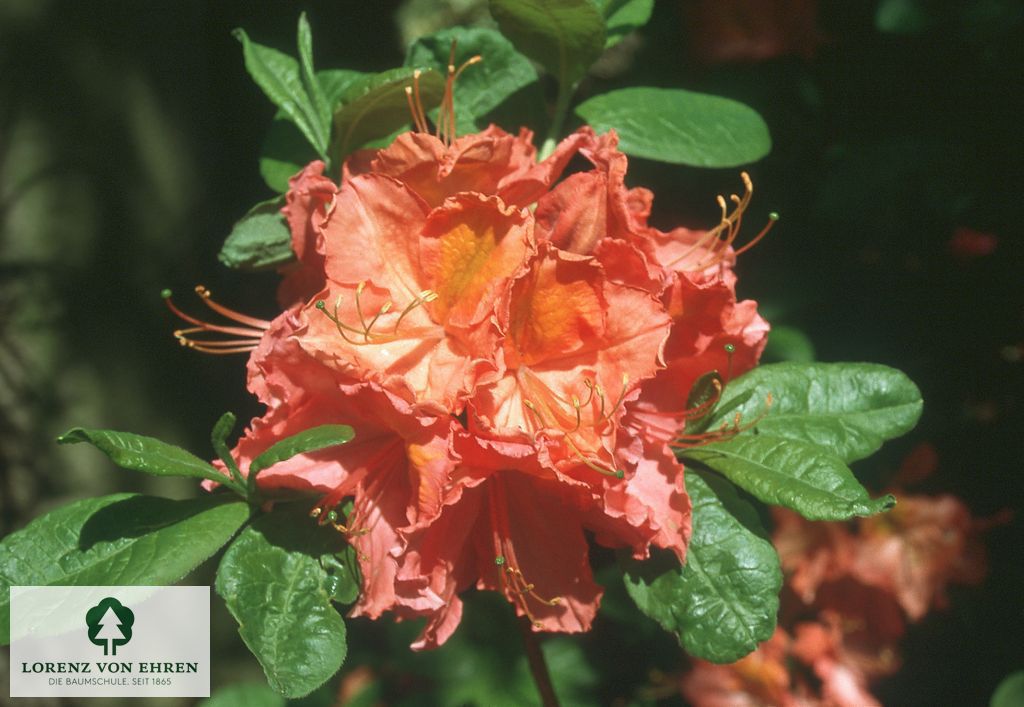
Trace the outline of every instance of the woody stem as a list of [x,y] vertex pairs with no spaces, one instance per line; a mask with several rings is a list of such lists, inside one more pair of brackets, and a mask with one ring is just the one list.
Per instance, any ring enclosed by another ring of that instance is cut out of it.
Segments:
[[535,633],[532,629],[532,623],[526,616],[520,616],[517,622],[533,679],[540,695],[543,707],[559,707],[559,702],[553,687],[547,665]]

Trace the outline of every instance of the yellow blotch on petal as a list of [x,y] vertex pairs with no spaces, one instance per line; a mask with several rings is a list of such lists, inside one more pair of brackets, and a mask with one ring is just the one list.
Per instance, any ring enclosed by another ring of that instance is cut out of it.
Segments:
[[434,312],[444,321],[453,306],[463,298],[473,298],[481,293],[493,276],[487,264],[498,243],[493,225],[479,225],[477,231],[467,223],[460,223],[440,237],[440,261],[436,276],[438,299],[434,305]]
[[437,296],[430,309],[435,321],[461,326],[473,325],[485,314],[502,284],[521,267],[529,249],[527,229],[519,212],[505,208],[497,199],[486,199],[475,196],[466,196],[455,199],[433,213],[424,231],[426,238],[420,259],[427,281]]
[[592,340],[603,332],[603,306],[594,282],[599,276],[596,266],[587,261],[559,260],[549,254],[536,260],[531,272],[517,284],[512,297],[509,339],[522,364],[529,365],[550,358],[566,355],[582,349]]

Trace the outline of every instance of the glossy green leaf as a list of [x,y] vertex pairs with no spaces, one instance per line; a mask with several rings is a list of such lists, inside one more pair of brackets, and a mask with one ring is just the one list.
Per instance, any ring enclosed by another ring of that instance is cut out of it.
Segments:
[[285,707],[286,700],[267,685],[262,683],[240,683],[220,688],[215,691],[207,698],[198,703],[198,707]]
[[615,129],[620,137],[619,149],[630,155],[671,163],[714,168],[731,167],[751,163],[767,155],[771,148],[771,138],[767,126],[757,112],[742,103],[722,97],[682,90],[645,87],[635,87],[616,90],[593,97],[577,106],[576,113],[599,132]]
[[796,511],[809,520],[842,520],[857,516],[868,516],[890,509],[896,502],[891,494],[873,500],[843,461],[825,448],[807,442],[762,434],[739,436],[729,440],[680,451],[681,457],[699,462],[717,471],[762,502],[786,507]]
[[[751,421],[764,414],[756,429],[757,433],[808,442],[821,446],[847,462],[865,458],[877,450],[883,442],[907,433],[916,425],[922,410],[921,392],[903,372],[879,364],[863,363],[778,363],[758,367],[728,384],[710,427],[726,418],[718,411],[743,395],[747,400],[727,415],[740,411],[742,420]],[[770,393],[772,402],[766,405]]]
[[774,633],[783,578],[778,557],[763,528],[753,507],[741,499],[729,483],[710,474],[703,474],[687,469],[686,485],[693,504],[692,535],[688,548],[686,564],[680,568],[673,555],[665,553],[646,562],[628,561],[625,579],[627,589],[640,609],[676,635],[687,653],[717,663],[732,662],[751,652]]
[[290,230],[284,217],[280,212],[284,202],[283,196],[257,204],[234,225],[219,254],[219,260],[228,267],[251,271],[257,271],[280,267],[294,259]]
[[325,140],[329,129],[332,111],[324,91],[315,73],[313,58],[312,32],[305,12],[301,12],[298,23],[297,42],[299,54],[299,63],[303,88],[317,117],[318,124],[325,129]]
[[328,589],[329,575],[320,562],[321,555],[341,552],[345,548],[341,535],[329,527],[320,527],[307,516],[308,507],[276,510],[260,518],[244,530],[226,552],[217,573],[216,589],[239,624],[239,633],[262,666],[272,688],[286,697],[297,698],[310,693],[336,673],[344,660],[347,648],[345,624],[332,603]]
[[[316,151],[286,115],[282,111],[278,111],[271,124],[263,143],[260,155],[259,170],[266,184],[277,193],[284,193],[288,190],[289,180],[311,162],[319,158]],[[316,72],[316,76],[328,105],[331,115],[339,105],[342,95],[351,84],[367,75],[361,72],[348,70],[324,70]]]
[[1024,670],[1019,670],[1005,677],[997,687],[991,698],[990,707],[1020,707],[1024,706]]
[[274,49],[252,42],[243,29],[236,29],[233,34],[243,44],[243,53],[246,69],[265,94],[298,128],[321,157],[326,160],[329,134],[329,123],[325,123],[309,95],[300,74],[299,63],[294,58]]
[[341,102],[345,93],[354,83],[372,75],[359,71],[343,69],[329,69],[316,72],[317,79],[322,88],[333,117],[333,112]]
[[620,42],[625,36],[646,24],[650,19],[654,5],[654,0],[598,0],[606,25],[606,47],[611,47]]
[[602,52],[605,45],[605,20],[594,0],[490,0],[489,8],[501,31],[521,53],[537,62],[556,78],[562,87],[574,86]]
[[491,29],[453,27],[418,39],[410,46],[406,56],[405,65],[411,68],[431,68],[443,74],[447,69],[452,41],[456,41],[455,67],[459,67],[472,56],[480,55],[484,61],[465,69],[455,84],[454,97],[456,112],[457,132],[461,134],[486,127],[486,115],[519,90],[537,81],[537,73],[530,61],[516,50],[509,41],[499,33]]
[[[363,77],[348,86],[341,98],[340,105],[334,113],[334,129],[332,147],[335,164],[340,164],[347,155],[374,140],[388,135],[411,122],[411,118],[405,88],[412,85],[413,69],[401,68]],[[438,72],[430,70],[421,73],[419,80],[420,97],[426,110],[438,105],[443,95],[444,81]]]
[[164,585],[176,582],[212,555],[230,539],[249,516],[249,505],[229,495],[220,494],[179,501],[128,493],[82,500],[60,508],[36,519],[23,529],[7,536],[0,543],[0,644],[8,643],[9,623],[9,586],[14,585],[100,585]]
[[221,483],[228,481],[224,475],[207,462],[181,448],[147,436],[109,430],[92,430],[80,428],[73,428],[56,439],[59,444],[91,443],[120,467],[159,476],[179,476],[212,480]]
[[255,491],[255,484],[257,476],[262,470],[279,462],[300,454],[308,453],[346,443],[354,437],[354,430],[346,425],[320,425],[286,438],[274,444],[250,462],[248,480],[250,494]]

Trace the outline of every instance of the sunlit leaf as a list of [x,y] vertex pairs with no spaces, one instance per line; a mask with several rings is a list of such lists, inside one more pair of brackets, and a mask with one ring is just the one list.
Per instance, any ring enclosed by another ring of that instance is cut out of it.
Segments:
[[733,662],[754,650],[759,643],[770,638],[775,629],[782,575],[778,557],[751,505],[739,498],[734,488],[724,480],[687,469],[686,485],[693,504],[693,533],[688,546],[686,563],[681,568],[674,556],[666,553],[644,562],[630,560],[627,564],[626,587],[639,608],[677,636],[687,653],[717,663]]
[[[283,111],[279,111],[272,121],[261,148],[259,165],[260,173],[267,185],[277,193],[287,192],[289,180],[311,162],[318,158],[316,151]],[[352,83],[368,75],[364,72],[338,69],[317,71],[316,76],[332,114],[339,105],[342,95]]]
[[[808,442],[824,447],[831,453],[848,462],[864,458],[875,452],[884,441],[903,435],[915,426],[921,414],[923,403],[918,387],[902,372],[879,364],[863,363],[778,363],[758,367],[728,384],[710,427],[726,419],[720,411],[742,396],[744,403],[730,409],[729,416],[739,412],[743,420],[752,421],[763,415],[756,427],[757,433]],[[766,403],[770,394],[771,406]]]
[[73,428],[56,439],[59,444],[73,444],[88,442],[104,453],[116,464],[124,468],[159,476],[178,476],[212,480],[221,483],[228,481],[224,475],[208,463],[184,449],[147,436],[110,430],[93,430],[81,428]]
[[771,140],[767,126],[757,112],[742,103],[726,98],[678,89],[634,87],[616,90],[593,97],[576,107],[577,114],[599,132],[615,129],[620,139],[619,148],[627,154],[659,161],[702,167],[730,167],[751,163],[767,155],[771,148]]
[[343,662],[347,651],[345,624],[332,602],[328,587],[328,574],[320,562],[321,555],[341,552],[345,546],[342,536],[331,528],[317,526],[302,509],[274,510],[258,519],[243,531],[226,552],[217,573],[216,589],[239,624],[239,634],[259,661],[272,688],[289,699],[307,695],[335,674]]
[[253,42],[242,29],[235,29],[234,34],[242,44],[246,69],[265,94],[295,124],[321,157],[326,159],[329,134],[329,124],[325,123],[309,95],[300,74],[299,62],[292,57],[272,48]]
[[232,495],[209,495],[182,501],[129,494],[85,499],[57,509],[32,521],[28,526],[5,537],[0,543],[0,645],[9,641],[9,586],[25,586],[164,585],[176,582],[212,555],[230,539],[249,516],[249,506]]
[[248,473],[248,481],[250,493],[254,492],[257,475],[264,469],[296,455],[313,452],[330,447],[346,443],[354,437],[354,430],[348,425],[322,425],[308,429],[279,441],[274,444],[250,462]]
[[890,509],[896,502],[890,494],[873,500],[843,461],[825,448],[811,443],[762,434],[752,434],[685,450],[679,453],[682,458],[699,462],[718,472],[762,502],[787,507],[812,520],[844,520],[856,516],[868,516]]

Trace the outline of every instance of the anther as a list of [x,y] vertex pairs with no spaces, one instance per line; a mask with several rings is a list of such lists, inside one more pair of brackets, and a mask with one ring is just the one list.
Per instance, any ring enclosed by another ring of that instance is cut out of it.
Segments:
[[[180,310],[173,301],[173,292],[169,289],[161,290],[161,296],[169,310],[176,316],[194,326],[175,330],[173,334],[181,345],[201,352],[213,354],[224,354],[248,352],[256,348],[265,332],[271,326],[271,322],[246,315],[223,306],[212,300],[211,291],[199,284],[194,290],[206,306],[225,318],[241,326],[233,324],[216,324],[199,319]],[[231,338],[223,339],[196,338],[197,334],[222,334]]]
[[[727,201],[721,194],[715,199],[721,211],[720,223],[709,230],[679,256],[670,263],[669,267],[681,264],[695,254],[703,250],[707,253],[695,262],[679,269],[686,271],[699,271],[720,263],[727,257],[729,249],[735,241],[740,232],[743,216],[751,200],[753,193],[753,183],[748,173],[740,172],[745,191],[742,197],[732,193]],[[754,247],[770,230],[779,217],[777,213],[773,212],[769,215],[769,223],[749,242],[732,252],[734,257]],[[736,207],[729,213],[729,201]]]

